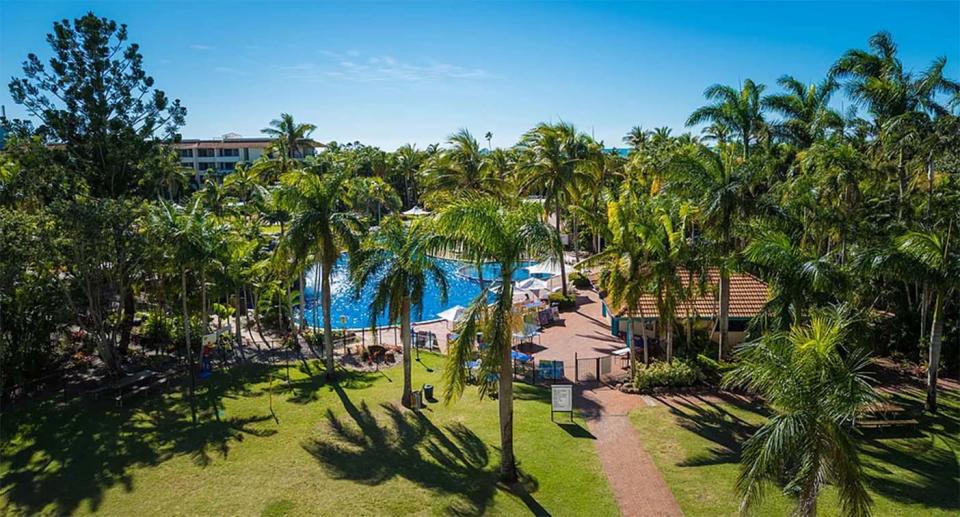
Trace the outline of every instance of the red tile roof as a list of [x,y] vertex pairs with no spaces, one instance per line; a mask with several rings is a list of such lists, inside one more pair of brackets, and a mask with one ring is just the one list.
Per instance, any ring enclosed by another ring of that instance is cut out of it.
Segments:
[[[766,283],[747,273],[731,273],[730,279],[729,318],[752,318],[761,312],[769,299],[769,290]],[[695,317],[711,319],[717,317],[719,298],[719,269],[711,268],[708,272],[705,294],[688,301],[681,301],[676,308],[676,314],[680,317],[686,316],[688,308]],[[656,317],[656,300],[654,295],[643,295],[640,299],[640,307],[645,317]],[[685,287],[688,283],[688,276],[685,271],[681,271],[681,281]],[[620,315],[626,314],[626,310],[621,310],[616,313]],[[638,311],[634,316],[640,316]],[[609,307],[609,302],[605,301]]]

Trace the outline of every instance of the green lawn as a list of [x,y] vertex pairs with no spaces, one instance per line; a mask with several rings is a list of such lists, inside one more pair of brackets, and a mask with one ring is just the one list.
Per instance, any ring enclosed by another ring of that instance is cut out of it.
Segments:
[[[671,488],[685,514],[690,517],[703,516],[736,515],[738,502],[733,489],[738,472],[739,446],[764,419],[764,409],[732,400],[717,402],[690,397],[691,403],[678,402],[635,410],[630,416],[646,447]],[[874,514],[880,516],[938,516],[957,515],[960,510],[960,398],[956,392],[941,394],[942,411],[938,417],[922,417],[919,429],[911,431],[886,430],[865,435],[862,440],[861,455],[874,504]],[[759,515],[787,515],[791,506],[790,501],[775,488],[770,490]],[[838,515],[835,492],[828,487],[818,505],[821,515]],[[921,393],[912,389],[897,397],[901,402],[915,406],[919,404]]]
[[[267,369],[261,368],[241,374],[222,374],[209,381],[202,394],[207,403],[199,426],[190,425],[189,408],[179,395],[153,396],[136,404],[136,409],[115,410],[105,403],[49,401],[3,415],[0,455],[0,513],[25,514],[192,515],[445,514],[528,514],[532,511],[568,515],[616,515],[616,505],[600,467],[590,435],[581,428],[561,427],[550,422],[549,390],[517,386],[516,417],[516,452],[525,481],[511,492],[496,483],[498,433],[496,401],[479,400],[474,389],[453,405],[433,404],[419,416],[390,406],[401,390],[399,368],[380,374],[351,374],[335,386],[323,384],[321,373],[313,376],[294,370],[292,386],[276,381],[270,390]],[[439,383],[440,357],[424,354],[424,364],[414,364],[414,384]],[[271,390],[276,420],[268,408]]]

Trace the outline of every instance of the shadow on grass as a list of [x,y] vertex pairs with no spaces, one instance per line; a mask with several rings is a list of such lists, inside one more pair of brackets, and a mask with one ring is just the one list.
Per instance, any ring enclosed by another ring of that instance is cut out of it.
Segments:
[[[960,449],[960,399],[957,394],[944,391],[941,395],[942,404],[941,411],[937,415],[924,414],[919,417],[919,425],[911,429],[882,429],[865,432],[860,448],[864,471],[872,490],[890,499],[907,504],[917,504],[956,512],[960,507],[960,496],[957,492],[959,467],[957,454]],[[922,390],[903,389],[889,396],[892,402],[915,412],[920,411],[924,394]]]
[[[272,369],[265,365],[247,365],[228,371],[220,371],[201,383],[197,390],[198,422],[195,426],[190,419],[190,399],[183,379],[166,394],[150,394],[132,400],[122,409],[113,408],[112,399],[95,401],[78,398],[65,402],[54,400],[40,401],[4,414],[0,431],[0,491],[10,510],[14,509],[25,514],[50,513],[59,515],[76,513],[82,505],[95,512],[100,506],[106,490],[118,485],[131,492],[137,488],[130,473],[131,469],[158,465],[174,457],[187,455],[201,469],[219,457],[227,457],[232,446],[250,437],[269,437],[278,433],[264,396],[267,389],[253,386],[284,375],[281,368]],[[226,415],[224,400],[261,396],[262,413],[240,416]],[[322,386],[321,374],[292,384],[296,397]],[[370,381],[360,374],[344,378],[344,383],[361,385]]]
[[[684,397],[658,398],[677,419],[678,423],[682,428],[706,439],[713,443],[705,452],[685,458],[676,465],[683,467],[691,467],[735,463],[740,462],[740,450],[742,443],[757,430],[758,426],[743,420],[706,397],[692,396]],[[734,404],[739,408],[760,415],[766,416],[766,409],[735,397],[723,398],[726,403]]]
[[458,423],[437,427],[422,413],[407,412],[389,404],[379,406],[389,425],[382,425],[365,402],[355,405],[343,390],[335,386],[348,418],[340,418],[329,409],[326,415],[328,431],[301,444],[332,477],[370,485],[377,485],[397,477],[406,479],[422,487],[458,497],[445,511],[457,515],[479,515],[484,513],[498,489],[507,491],[520,499],[530,508],[539,508],[542,515],[545,511],[530,494],[536,490],[536,481],[525,477],[524,482],[508,487],[498,484],[496,469],[490,466],[490,452],[487,446],[472,430]]

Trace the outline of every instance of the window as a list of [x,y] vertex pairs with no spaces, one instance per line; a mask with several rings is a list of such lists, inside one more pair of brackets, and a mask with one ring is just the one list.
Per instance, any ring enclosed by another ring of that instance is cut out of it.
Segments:
[[234,168],[234,163],[230,162],[219,162],[218,165],[218,169],[221,171],[232,171]]
[[219,156],[224,157],[238,157],[239,155],[239,149],[219,149]]
[[180,152],[180,156],[184,158],[192,158],[193,156],[193,149],[181,149]]
[[198,149],[197,152],[198,150],[197,156],[200,157],[214,157],[215,155],[214,150],[212,149]]
[[187,168],[193,169],[194,167],[194,165],[192,161],[185,161],[181,162],[182,167]]

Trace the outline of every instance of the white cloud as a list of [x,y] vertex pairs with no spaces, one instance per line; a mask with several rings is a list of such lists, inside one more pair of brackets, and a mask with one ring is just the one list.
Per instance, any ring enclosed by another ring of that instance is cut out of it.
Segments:
[[388,55],[382,55],[363,58],[358,51],[350,50],[343,53],[326,50],[321,50],[317,52],[328,59],[320,63],[309,62],[283,67],[289,79],[318,81],[333,80],[364,82],[433,82],[449,80],[482,79],[492,77],[486,70],[478,68],[470,68],[429,59],[417,61],[404,61]]

